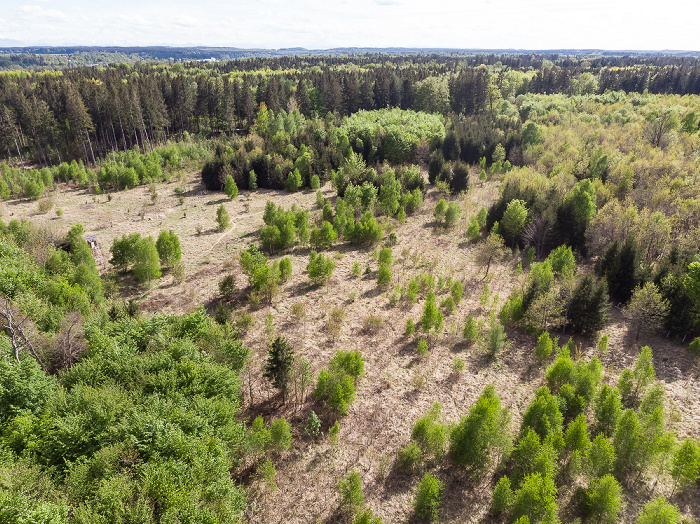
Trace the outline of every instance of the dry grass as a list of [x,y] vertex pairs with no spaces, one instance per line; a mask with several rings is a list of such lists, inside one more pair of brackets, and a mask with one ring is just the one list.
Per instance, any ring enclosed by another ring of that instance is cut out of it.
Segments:
[[[496,187],[491,183],[475,188],[465,199],[459,226],[451,231],[434,231],[432,210],[438,195],[429,191],[423,209],[402,225],[391,221],[399,239],[394,249],[394,284],[405,285],[415,273],[426,272],[462,281],[466,292],[455,313],[445,319],[445,334],[431,338],[429,356],[418,359],[416,349],[419,335],[403,337],[406,319],[419,320],[424,300],[390,306],[391,289],[379,291],[376,284],[376,264],[372,250],[338,245],[339,260],[329,285],[311,288],[305,270],[309,252],[300,249],[284,254],[292,260],[293,274],[271,306],[234,312],[234,318],[247,311],[255,321],[244,337],[253,354],[244,381],[246,416],[287,416],[295,428],[295,445],[277,464],[277,491],[272,493],[262,480],[244,476],[255,504],[247,517],[250,522],[334,522],[340,519],[337,509],[337,480],[355,468],[361,475],[368,505],[387,522],[412,522],[412,494],[419,477],[408,478],[396,473],[393,462],[399,449],[408,442],[412,425],[436,401],[442,402],[444,419],[454,422],[464,415],[486,385],[494,384],[503,402],[512,411],[515,428],[535,391],[543,382],[543,370],[532,354],[535,338],[510,330],[511,344],[496,360],[487,358],[477,347],[464,345],[459,334],[468,314],[485,319],[490,310],[479,302],[483,269],[473,265],[473,247],[465,242],[466,227],[470,214],[497,198]],[[255,241],[267,199],[287,208],[294,202],[318,215],[314,191],[295,193],[261,190],[230,201],[221,194],[204,194],[195,174],[185,183],[185,203],[179,206],[176,182],[157,185],[158,199],[152,204],[149,190],[144,187],[114,194],[110,202],[105,195],[93,196],[81,190],[64,189],[53,198],[64,211],[63,218],[35,214],[36,204],[5,203],[4,215],[27,216],[38,222],[51,222],[66,230],[74,222],[82,222],[88,231],[97,234],[106,259],[113,238],[133,231],[156,237],[161,229],[173,229],[181,241],[186,279],[180,284],[167,274],[142,294],[145,311],[180,313],[211,302],[218,295],[218,281],[226,274],[235,274],[239,289],[246,282],[235,257],[240,249]],[[309,358],[316,374],[338,349],[361,351],[365,357],[365,372],[348,415],[341,420],[339,443],[332,447],[325,437],[312,443],[302,431],[312,408],[322,417],[324,433],[336,419],[309,399],[301,406],[282,406],[261,378],[261,364],[266,348],[265,316],[270,313],[276,329],[291,341],[298,354]],[[666,383],[671,409],[671,425],[680,437],[700,434],[700,389],[697,368],[685,348],[663,338],[630,343],[622,317],[617,313],[603,332],[609,335],[609,353],[601,358],[606,368],[606,381],[612,382],[623,368],[630,365],[643,342],[653,347],[658,378]],[[487,522],[493,478],[489,475],[475,482],[446,460],[433,471],[446,483],[442,522]],[[521,280],[514,273],[518,261],[510,258],[489,272],[490,291],[502,301]],[[216,231],[216,207],[223,203],[232,217],[232,228],[222,234]],[[686,515],[698,515],[698,502],[685,494],[672,498]],[[335,310],[342,310],[345,315],[339,332],[328,332],[329,315]],[[595,354],[595,340],[576,339],[584,359]],[[623,522],[632,522],[640,506],[628,496]],[[637,488],[640,498],[651,499],[652,480]],[[351,271],[354,262],[371,270],[357,278]],[[452,368],[455,357],[464,360],[465,369],[458,373]],[[670,488],[656,485],[654,493],[670,496]],[[446,333],[455,320],[459,328],[455,337]],[[572,487],[560,493],[564,502],[571,494]],[[329,185],[323,189],[327,199],[334,195]]]

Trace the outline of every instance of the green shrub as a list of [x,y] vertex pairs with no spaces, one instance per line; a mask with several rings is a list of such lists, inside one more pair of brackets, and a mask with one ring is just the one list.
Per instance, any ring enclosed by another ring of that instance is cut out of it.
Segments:
[[161,273],[159,266],[159,260],[158,251],[152,237],[142,237],[138,240],[134,248],[134,263],[132,269],[135,277],[141,282],[145,282],[160,277]]
[[455,226],[460,218],[461,212],[461,208],[457,202],[450,202],[445,212],[445,225],[447,228],[451,228]]
[[478,333],[477,324],[474,318],[470,315],[466,319],[462,334],[464,339],[468,342],[475,342],[478,337]]
[[279,277],[282,282],[287,281],[290,277],[292,273],[292,267],[291,260],[287,257],[283,257],[279,262]]
[[228,212],[222,203],[217,209],[216,218],[217,223],[220,231],[224,231],[230,227],[230,217]]
[[228,175],[225,180],[224,189],[225,194],[232,200],[236,198],[238,194],[238,188],[232,176]]
[[693,339],[689,345],[689,350],[692,354],[696,356],[700,356],[700,337],[697,337]]
[[310,280],[316,285],[321,285],[326,283],[331,279],[333,271],[336,265],[334,261],[330,257],[326,257],[322,254],[315,253],[317,251],[312,251],[309,256],[309,262],[306,267]]
[[658,498],[645,504],[635,523],[638,524],[679,524],[683,521],[682,516],[677,506],[669,504],[663,496]]
[[437,223],[439,226],[442,222],[444,220],[447,208],[447,204],[445,200],[441,199],[435,206],[433,210],[433,215]]
[[313,410],[307,420],[305,431],[310,437],[315,439],[320,435],[321,427],[321,422],[319,418]]
[[414,507],[417,516],[432,522],[437,521],[439,516],[440,507],[442,503],[443,493],[443,482],[436,478],[431,473],[426,473],[422,478],[416,489]]
[[421,338],[418,343],[417,348],[417,352],[418,356],[423,357],[427,356],[429,352],[429,349],[427,341],[425,338]]
[[594,407],[594,411],[596,426],[596,431],[601,433],[607,437],[612,437],[619,420],[622,413],[622,405],[620,393],[616,388],[607,385],[603,385],[598,394]]
[[548,359],[553,347],[552,341],[548,332],[544,332],[539,336],[534,352],[540,363],[544,363]]
[[521,486],[515,493],[512,514],[512,518],[517,519],[523,517],[527,517],[530,522],[554,523],[556,520],[556,498],[557,490],[552,479],[536,473],[526,477]]
[[603,435],[599,433],[593,440],[588,450],[585,463],[588,474],[592,477],[601,477],[612,472],[615,461],[615,450],[610,440]]
[[421,452],[420,448],[416,442],[412,441],[399,451],[397,458],[397,468],[402,472],[406,474],[411,474],[416,472],[421,463]]
[[602,524],[613,524],[618,521],[618,516],[621,510],[621,501],[622,489],[614,477],[610,475],[606,475],[600,478],[596,478],[592,480],[586,493],[586,512],[589,517]]
[[364,494],[362,490],[362,485],[360,476],[358,472],[353,470],[346,478],[339,481],[338,483],[338,487],[340,498],[340,506],[342,510],[350,514],[355,515],[361,509],[364,504]]
[[436,304],[435,295],[433,292],[429,292],[426,298],[426,300],[421,318],[421,324],[423,332],[428,333],[432,331],[438,332],[442,330],[443,324],[443,316],[437,308]]
[[675,482],[676,486],[680,485],[682,487],[689,485],[695,484],[700,476],[700,448],[696,441],[687,438],[675,453],[672,466],[671,475]]
[[497,515],[504,513],[508,513],[514,501],[514,494],[512,490],[510,479],[506,476],[502,476],[495,486],[493,491],[491,508],[493,513]]
[[167,267],[172,267],[181,260],[181,251],[180,242],[176,234],[171,230],[169,231],[161,231],[156,242],[156,246],[161,265]]
[[291,427],[285,418],[281,417],[272,421],[270,428],[271,443],[273,448],[278,452],[289,450],[292,444],[292,438]]
[[320,180],[318,176],[319,175],[313,175],[310,180],[310,188],[313,190],[318,190],[320,187]]
[[436,402],[427,413],[416,421],[412,431],[411,438],[416,441],[423,452],[427,456],[437,458],[443,454],[447,437],[445,424],[441,421],[441,404]]
[[405,327],[404,336],[412,336],[415,332],[415,324],[412,318],[408,318],[406,322]]
[[463,284],[459,281],[454,281],[450,288],[450,293],[453,300],[455,304],[459,304],[463,296],[464,289],[463,288]]
[[500,400],[493,386],[488,385],[474,405],[470,408],[467,416],[461,418],[450,434],[449,456],[457,463],[466,466],[471,470],[480,474],[488,468],[494,455],[494,449],[500,454],[504,454],[509,450],[511,442],[510,428],[510,416],[507,409],[501,407]]

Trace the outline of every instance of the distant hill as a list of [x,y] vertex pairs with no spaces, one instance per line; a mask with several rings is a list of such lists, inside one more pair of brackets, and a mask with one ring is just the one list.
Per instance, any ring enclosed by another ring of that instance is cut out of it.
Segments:
[[15,69],[119,63],[131,63],[141,61],[182,61],[227,60],[243,58],[299,55],[303,56],[322,55],[338,56],[376,54],[398,55],[433,54],[463,55],[484,54],[538,54],[576,56],[655,56],[700,57],[700,52],[679,50],[647,51],[584,49],[556,49],[544,50],[498,49],[416,48],[400,47],[384,48],[362,47],[342,47],[326,49],[307,49],[298,47],[275,49],[248,49],[232,47],[173,47],[163,46],[129,47],[107,46],[23,46],[21,42],[0,38],[0,69]]

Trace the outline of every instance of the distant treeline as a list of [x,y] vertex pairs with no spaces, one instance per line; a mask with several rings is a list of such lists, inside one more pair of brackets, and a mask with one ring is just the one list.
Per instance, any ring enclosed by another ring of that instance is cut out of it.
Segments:
[[574,58],[557,55],[459,55],[455,53],[409,55],[295,56],[241,59],[218,63],[124,64],[39,72],[8,72],[0,74],[0,158],[15,158],[50,165],[77,158],[91,164],[109,153],[137,148],[144,152],[185,132],[209,136],[247,132],[254,123],[255,116],[262,101],[272,113],[300,111],[304,117],[349,115],[361,110],[397,108],[494,119],[502,102],[526,93],[563,93],[569,95],[595,95],[609,90],[700,95],[700,72],[698,58],[679,56],[603,56],[595,58]]

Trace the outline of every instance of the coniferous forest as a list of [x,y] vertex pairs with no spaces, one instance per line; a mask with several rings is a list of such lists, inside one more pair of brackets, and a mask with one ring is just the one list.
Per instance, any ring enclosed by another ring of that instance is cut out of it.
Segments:
[[97,50],[71,66],[42,52],[0,55],[0,158],[0,524],[306,522],[689,523],[700,517],[700,252],[700,59],[691,55],[583,53],[352,52],[281,54],[212,61],[172,61],[155,49]]

